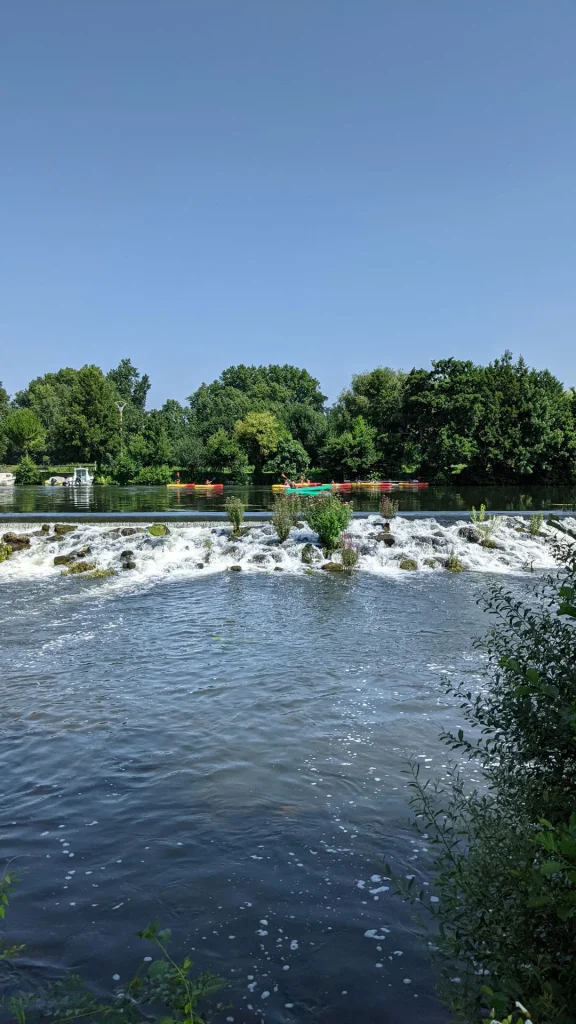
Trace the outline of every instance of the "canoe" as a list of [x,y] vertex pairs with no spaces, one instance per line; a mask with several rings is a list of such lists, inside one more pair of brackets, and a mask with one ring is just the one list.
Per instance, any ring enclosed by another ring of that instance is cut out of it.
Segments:
[[392,489],[395,484],[391,481],[362,481],[358,482],[354,482],[348,485],[352,488],[363,489],[374,489],[383,490]]
[[331,484],[326,484],[324,485],[300,486],[296,488],[284,488],[284,493],[291,494],[314,494],[329,491],[331,490],[332,486]]
[[429,482],[413,481],[399,481],[396,486],[399,488],[424,488],[429,486]]
[[323,485],[318,482],[311,482],[308,484],[303,484],[297,483],[295,487],[291,489],[285,484],[273,484],[271,489],[275,492],[284,492],[287,490],[300,490],[307,487],[312,487],[316,488],[321,487],[329,487],[332,485]]
[[194,489],[196,485],[193,483],[170,483],[165,486],[170,489]]
[[224,483],[205,484],[183,483],[172,483],[165,485],[170,489],[192,489],[205,491],[210,490],[223,490],[224,486]]

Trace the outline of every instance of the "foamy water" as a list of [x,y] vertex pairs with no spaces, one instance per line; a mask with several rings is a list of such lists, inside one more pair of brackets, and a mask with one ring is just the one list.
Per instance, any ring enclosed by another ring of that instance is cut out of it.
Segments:
[[[0,579],[60,576],[66,573],[66,566],[53,564],[55,557],[87,551],[77,557],[101,569],[115,570],[115,576],[103,580],[85,579],[87,584],[111,587],[131,587],[166,576],[191,577],[232,570],[233,565],[250,574],[282,571],[297,574],[318,572],[327,560],[318,545],[318,537],[305,525],[293,528],[288,539],[280,544],[271,523],[253,524],[239,537],[232,537],[230,526],[209,524],[170,524],[166,536],[152,537],[145,524],[116,524],[112,526],[91,522],[80,523],[63,538],[40,530],[37,525],[6,524],[3,533],[12,531],[30,537],[30,546],[14,552],[10,559],[0,564]],[[416,563],[418,573],[447,572],[447,560],[452,554],[468,572],[501,573],[521,573],[555,566],[553,543],[561,536],[557,530],[544,524],[536,537],[530,536],[527,520],[520,517],[499,517],[491,536],[495,548],[472,542],[465,536],[471,525],[463,520],[446,523],[433,518],[410,520],[399,517],[392,522],[390,533],[394,543],[389,547],[382,539],[383,520],[377,515],[352,521],[346,534],[360,556],[355,571],[376,574],[398,574],[407,578],[415,574],[401,567],[402,560],[409,559]],[[313,545],[312,562],[303,562],[304,545]],[[564,519],[564,528],[576,530],[576,519]],[[122,568],[127,559],[136,564],[129,572]],[[329,560],[340,564],[342,556],[337,551]]]

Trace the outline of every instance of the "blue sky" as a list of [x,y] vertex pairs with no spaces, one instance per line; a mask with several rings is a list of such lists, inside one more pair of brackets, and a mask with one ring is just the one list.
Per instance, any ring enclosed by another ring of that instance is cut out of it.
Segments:
[[537,367],[547,366],[569,385],[576,385],[576,4],[571,0],[222,0],[23,0],[5,6],[2,17],[2,89],[0,378],[11,393],[45,371],[94,361],[107,369],[126,355],[153,378],[152,405],[170,396],[182,399],[231,363],[290,362],[308,367],[333,399],[354,373],[382,364],[408,369],[450,355],[486,362],[508,347]]

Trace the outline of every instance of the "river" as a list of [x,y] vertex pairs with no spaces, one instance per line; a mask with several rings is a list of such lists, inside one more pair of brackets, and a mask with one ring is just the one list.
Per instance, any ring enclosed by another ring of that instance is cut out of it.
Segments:
[[[257,526],[235,544],[222,525],[174,525],[164,539],[103,524],[82,524],[61,540],[31,524],[17,528],[30,536],[31,545],[0,565],[0,603],[3,710],[0,728],[2,850],[22,875],[7,918],[7,938],[27,944],[20,977],[34,985],[72,969],[104,991],[122,983],[149,952],[133,934],[153,919],[172,929],[175,952],[191,951],[198,968],[210,968],[228,981],[226,1020],[339,1024],[446,1024],[449,1016],[434,998],[434,979],[409,911],[393,893],[384,865],[427,882],[428,851],[408,824],[406,758],[419,759],[423,772],[442,777],[447,760],[437,733],[456,717],[443,696],[440,680],[447,673],[477,685],[482,664],[472,642],[489,624],[476,601],[494,578],[520,590],[533,584],[536,572],[553,566],[549,528],[533,539],[515,518],[500,526],[497,549],[485,550],[459,536],[460,523],[395,520],[395,548],[376,541],[376,520],[355,520],[350,530],[361,553],[358,571],[331,575],[300,561],[307,530],[295,530],[287,545],[275,545],[271,524]],[[117,568],[128,545],[137,568],[101,579],[62,575],[53,558],[86,547],[98,568]],[[453,550],[469,570],[458,575],[445,571],[442,559]],[[417,558],[419,571],[400,571],[400,554]]]

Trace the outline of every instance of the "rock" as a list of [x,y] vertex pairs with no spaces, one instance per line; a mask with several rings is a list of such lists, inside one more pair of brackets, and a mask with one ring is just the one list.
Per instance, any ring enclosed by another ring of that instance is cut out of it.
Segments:
[[76,563],[71,564],[67,570],[66,569],[64,575],[73,574],[79,574],[92,571],[96,569],[95,564],[85,561],[75,562]]
[[8,559],[12,553],[12,549],[11,546],[5,543],[0,543],[0,563]]
[[469,542],[475,544],[480,543],[480,536],[476,530],[471,526],[463,526],[458,529],[458,535]]
[[136,562],[130,559],[129,559],[122,562],[122,570],[129,571],[127,570],[132,570],[136,569]]
[[383,544],[388,547],[394,546],[396,542],[395,538],[391,534],[387,532],[381,532],[375,536],[375,540]]
[[434,558],[428,558],[424,559],[424,565],[429,566],[427,567],[435,568],[438,564]]
[[416,560],[411,558],[404,557],[400,560],[399,564],[399,568],[403,570],[409,571],[413,571],[418,569],[418,564]]
[[74,553],[77,558],[82,559],[91,553],[91,546],[87,545],[78,549]]
[[270,556],[274,562],[278,563],[282,561],[282,554],[278,551],[272,551],[271,553],[270,551]]
[[49,533],[50,529],[50,525],[48,524],[42,524],[41,528],[41,532],[44,533]]
[[162,523],[158,523],[152,525],[147,528],[147,532],[154,537],[162,537],[168,535],[169,531],[168,527]]
[[321,567],[322,570],[330,572],[341,572],[345,571],[344,566],[341,564],[328,561],[322,564]]
[[125,559],[129,560],[133,558],[134,557],[134,553],[131,549],[127,549],[123,551],[122,551],[120,555],[121,560],[125,560]]
[[54,533],[58,536],[63,536],[76,530],[76,526],[69,524],[62,524],[58,523],[54,525]]
[[314,545],[310,543],[306,543],[303,548],[301,554],[301,559],[304,564],[311,564],[317,560],[318,553]]
[[[126,537],[135,535],[144,532],[141,528],[124,527],[120,531],[120,535]],[[156,525],[162,525],[161,523]]]
[[24,534],[20,535],[10,532],[4,534],[2,539],[5,544],[11,547],[12,551],[16,551],[30,546],[30,537]]
[[229,571],[238,572],[242,571],[242,566],[240,565],[232,565],[228,567]]
[[73,562],[75,557],[73,553],[68,554],[55,556],[53,562],[54,566],[63,565],[67,565]]
[[255,564],[262,564],[266,562],[268,556],[263,553],[256,553],[251,557],[250,561]]
[[274,571],[277,572],[283,572],[284,570],[282,567],[277,565],[277,566],[274,567]]
[[104,578],[116,575],[116,570],[111,567],[106,569],[96,569],[89,573],[90,578]]
[[201,562],[197,563],[196,564],[196,569],[202,569],[206,566],[203,565],[205,564]]
[[499,548],[497,544],[493,539],[489,538],[484,538],[480,543],[481,547],[489,549],[494,549]]
[[444,548],[448,546],[448,539],[441,534],[435,534],[430,538],[430,542],[434,548]]
[[239,550],[238,545],[227,545],[223,550],[223,555],[234,555],[238,554]]

